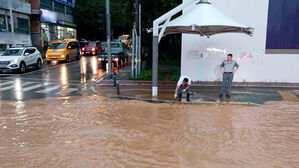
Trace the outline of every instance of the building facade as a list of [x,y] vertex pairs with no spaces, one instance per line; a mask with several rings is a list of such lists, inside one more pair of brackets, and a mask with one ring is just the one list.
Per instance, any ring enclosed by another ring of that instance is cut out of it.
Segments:
[[67,38],[77,38],[76,26],[73,22],[73,9],[75,4],[75,0],[29,0],[32,6],[31,25],[31,33],[32,41],[33,45],[38,47],[41,50],[45,50],[50,43],[54,40],[59,40]]
[[5,50],[5,49],[13,46],[17,46],[30,45],[32,44],[30,36],[30,25],[31,5],[25,0],[0,0],[0,50]]
[[228,53],[232,53],[234,58],[240,65],[239,71],[234,75],[234,81],[243,82],[284,82],[299,83],[299,77],[299,15],[298,11],[299,7],[299,0],[293,0],[284,1],[278,0],[243,0],[239,1],[233,0],[227,0],[223,1],[215,0],[209,0],[217,9],[239,23],[254,28],[254,33],[252,37],[245,34],[229,33],[215,35],[208,38],[197,35],[183,34],[182,39],[181,68],[181,73],[190,76],[193,81],[222,81],[222,75],[219,70],[219,66],[226,57]]

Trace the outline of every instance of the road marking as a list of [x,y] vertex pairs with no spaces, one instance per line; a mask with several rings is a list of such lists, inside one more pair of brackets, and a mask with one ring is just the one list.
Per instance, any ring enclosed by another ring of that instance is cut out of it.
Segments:
[[0,86],[14,83],[14,81],[6,81],[8,82],[0,83]]
[[66,95],[70,93],[78,90],[78,88],[69,88],[60,92],[55,93],[57,94]]
[[56,85],[52,87],[51,87],[38,91],[34,92],[37,93],[44,93],[48,92],[59,89],[60,87],[60,85]]
[[[16,84],[16,83],[13,85],[11,85],[6,87],[0,88],[0,91],[4,91],[15,88],[18,90],[18,88]],[[26,83],[22,84],[22,86],[29,85],[27,84],[31,84],[34,82],[24,82]]]
[[35,85],[28,87],[22,89],[21,91],[25,92],[31,90],[44,86],[42,84],[38,84],[36,85]]

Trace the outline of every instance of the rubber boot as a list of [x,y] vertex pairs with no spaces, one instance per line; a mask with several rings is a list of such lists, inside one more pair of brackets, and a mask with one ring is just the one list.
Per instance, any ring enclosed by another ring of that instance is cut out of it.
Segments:
[[179,98],[178,101],[181,101],[182,97],[182,93],[180,93],[178,94]]
[[187,101],[190,102],[190,95],[191,94],[187,93]]

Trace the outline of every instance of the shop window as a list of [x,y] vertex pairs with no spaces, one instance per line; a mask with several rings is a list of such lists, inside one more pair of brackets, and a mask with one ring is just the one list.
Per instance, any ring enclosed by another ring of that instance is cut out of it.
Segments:
[[29,21],[28,19],[18,18],[17,19],[18,27],[15,28],[15,32],[23,33],[28,34],[29,34]]
[[65,5],[61,4],[62,3],[56,2],[54,0],[54,10],[58,12],[65,13]]
[[53,10],[52,1],[53,0],[40,0],[40,7],[44,9],[46,9]]
[[6,22],[5,15],[0,15],[0,32],[6,32],[7,30],[6,26]]
[[66,14],[71,15],[73,15],[73,8],[68,6],[66,6]]

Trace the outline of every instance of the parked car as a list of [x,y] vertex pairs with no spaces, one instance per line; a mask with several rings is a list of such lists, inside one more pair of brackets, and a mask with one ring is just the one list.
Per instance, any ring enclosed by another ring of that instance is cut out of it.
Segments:
[[86,46],[83,47],[81,51],[82,55],[96,55],[101,52],[103,52],[103,48],[101,42],[99,41],[88,41],[88,44],[87,42]]
[[[111,51],[112,61],[120,66],[123,63],[128,61],[128,56],[125,45],[121,42],[111,42]],[[107,45],[106,41],[105,44],[103,41],[104,51],[104,52],[99,53],[97,56],[99,63],[100,61],[102,65],[104,65],[108,62],[107,51]]]
[[5,70],[17,70],[21,73],[24,73],[28,67],[32,67],[33,65],[36,69],[40,69],[42,65],[43,61],[43,60],[39,51],[34,47],[25,47],[21,48],[11,48],[4,51],[0,57],[0,70],[1,72]]
[[53,41],[51,45],[49,47],[46,53],[46,59],[47,63],[51,63],[51,61],[63,61],[68,62],[71,60],[80,60],[81,57],[80,52],[80,45],[78,41],[74,39],[66,39],[64,40],[59,40]]

